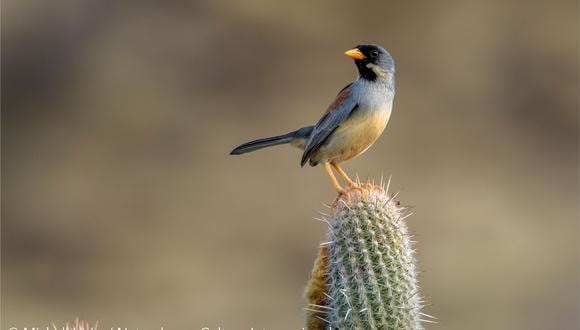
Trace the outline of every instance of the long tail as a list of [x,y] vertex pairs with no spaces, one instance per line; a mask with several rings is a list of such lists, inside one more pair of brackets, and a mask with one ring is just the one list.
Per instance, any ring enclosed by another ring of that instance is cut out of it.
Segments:
[[297,139],[307,140],[312,132],[314,126],[307,126],[295,131],[285,134],[256,140],[245,143],[240,145],[231,151],[230,155],[237,155],[246,153],[272,146],[289,143]]

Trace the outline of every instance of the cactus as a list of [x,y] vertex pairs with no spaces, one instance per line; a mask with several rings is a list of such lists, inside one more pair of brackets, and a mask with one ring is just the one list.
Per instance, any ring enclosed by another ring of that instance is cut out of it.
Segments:
[[432,317],[421,312],[422,303],[417,282],[417,274],[411,240],[404,219],[409,215],[406,208],[399,206],[394,195],[390,195],[382,186],[377,186],[366,183],[361,190],[349,190],[348,196],[339,198],[332,209],[333,214],[330,220],[321,219],[329,224],[328,241],[322,245],[306,290],[307,308],[307,326],[309,330],[326,329],[422,329],[421,316]]

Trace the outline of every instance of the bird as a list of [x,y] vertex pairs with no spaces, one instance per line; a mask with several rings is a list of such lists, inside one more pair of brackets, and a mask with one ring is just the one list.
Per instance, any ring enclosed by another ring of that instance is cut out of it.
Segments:
[[332,169],[334,168],[347,184],[349,189],[362,189],[346,173],[338,164],[358,156],[366,151],[381,135],[388,123],[391,115],[395,93],[395,65],[393,57],[386,49],[376,44],[361,44],[351,49],[347,50],[344,54],[354,60],[358,73],[358,77],[339,91],[335,98],[315,125],[306,126],[286,134],[254,140],[240,145],[231,151],[230,155],[238,155],[277,145],[288,144],[303,150],[300,164],[302,168],[307,162],[312,166],[322,164],[339,196],[347,193],[347,189],[340,185]]

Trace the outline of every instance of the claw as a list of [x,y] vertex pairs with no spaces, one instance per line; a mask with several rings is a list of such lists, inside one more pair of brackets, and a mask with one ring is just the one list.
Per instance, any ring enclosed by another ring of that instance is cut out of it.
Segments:
[[364,186],[362,186],[354,183],[348,187],[350,188],[348,189],[352,190],[356,190],[362,193],[364,190]]
[[346,201],[347,205],[351,204],[352,199],[349,193],[349,190],[345,189],[337,189],[338,194],[337,196],[331,205],[331,209],[335,209],[338,204],[344,195],[346,197]]

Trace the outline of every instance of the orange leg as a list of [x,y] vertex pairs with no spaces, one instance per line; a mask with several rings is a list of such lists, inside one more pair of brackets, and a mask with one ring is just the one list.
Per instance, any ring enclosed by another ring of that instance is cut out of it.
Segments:
[[347,183],[350,187],[357,187],[357,185],[353,182],[339,165],[335,162],[331,162],[331,165],[336,169],[339,174]]
[[347,190],[342,187],[337,180],[333,172],[330,164],[325,162],[324,167],[329,176],[334,187],[338,192],[339,193],[337,197],[333,203],[332,204],[332,208],[334,209],[341,198],[342,195],[345,195],[347,199],[347,203],[350,204],[351,198],[350,200],[350,196],[347,191]]
[[340,185],[335,176],[330,165],[330,164],[325,162],[324,165],[324,167],[329,176],[334,187],[338,192],[342,194],[346,192],[346,190]]

